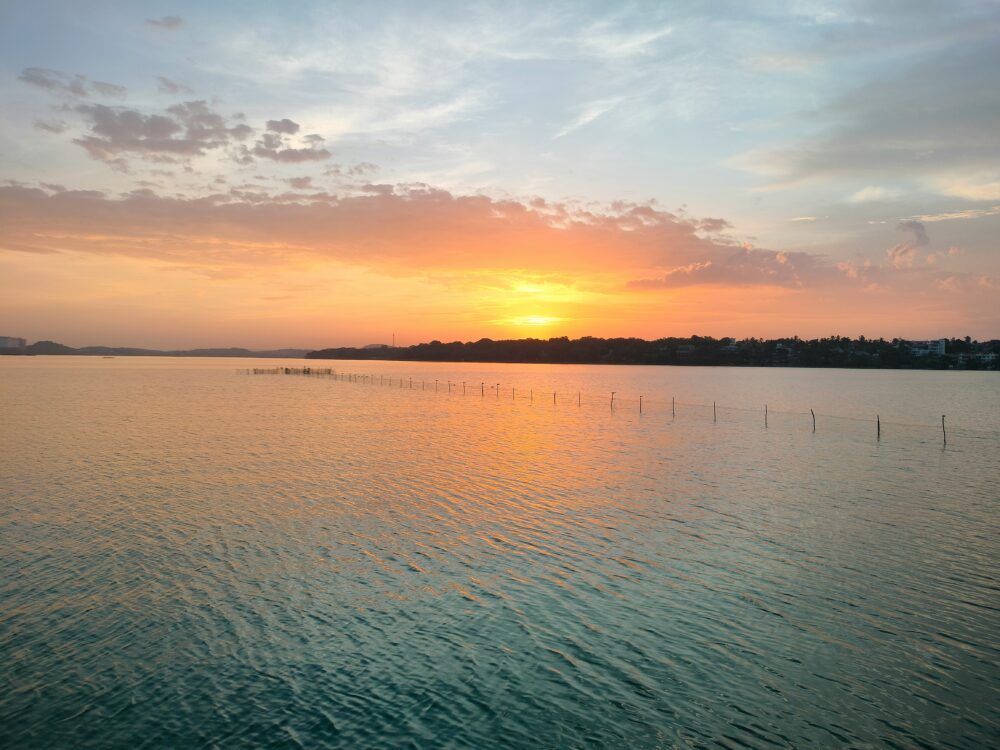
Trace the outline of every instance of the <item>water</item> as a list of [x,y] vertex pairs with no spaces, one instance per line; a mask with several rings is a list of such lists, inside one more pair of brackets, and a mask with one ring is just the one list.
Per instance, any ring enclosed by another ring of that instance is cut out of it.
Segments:
[[[302,377],[236,375],[236,367],[273,366],[275,361],[0,357],[3,407],[0,524],[0,746],[13,748],[266,747],[761,747],[784,746],[989,747],[1000,737],[1000,596],[998,590],[1000,443],[1000,375],[989,373],[300,362],[396,379],[393,387]],[[438,392],[397,387],[400,375],[439,384]],[[941,444],[940,413],[948,414],[948,444]],[[883,419],[882,441],[874,440],[875,412]],[[809,408],[821,415],[813,435]]]

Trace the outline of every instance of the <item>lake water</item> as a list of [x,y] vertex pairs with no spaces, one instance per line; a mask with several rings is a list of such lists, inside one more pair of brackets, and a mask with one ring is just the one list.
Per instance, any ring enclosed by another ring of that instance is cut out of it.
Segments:
[[150,358],[0,357],[0,746],[13,748],[480,747],[996,747],[1000,733],[1000,373],[314,362],[288,362],[375,377],[368,382],[237,374],[236,368],[276,366],[276,361]]

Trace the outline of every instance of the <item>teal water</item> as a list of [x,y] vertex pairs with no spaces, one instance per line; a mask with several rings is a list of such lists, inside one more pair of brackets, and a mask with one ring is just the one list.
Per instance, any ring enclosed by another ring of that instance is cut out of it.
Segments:
[[[1000,380],[996,373],[955,373],[334,363],[350,371],[439,382],[438,393],[310,378],[239,376],[235,360],[37,358],[0,360],[0,666],[0,746],[15,748],[916,747],[993,748],[1000,736]],[[441,388],[462,381],[504,384],[498,396]],[[877,442],[869,415],[876,407],[886,424]],[[611,413],[602,394],[618,386],[619,407]],[[550,392],[589,394],[581,405]],[[935,421],[948,413],[947,446]],[[674,417],[668,407],[673,393],[684,406]],[[758,406],[773,407],[765,430]],[[808,408],[822,415],[812,434]],[[507,384],[531,396],[507,396]]]

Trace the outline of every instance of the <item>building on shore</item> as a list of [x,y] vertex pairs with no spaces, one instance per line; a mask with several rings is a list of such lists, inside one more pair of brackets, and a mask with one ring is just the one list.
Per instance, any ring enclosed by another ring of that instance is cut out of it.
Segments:
[[27,345],[26,339],[18,337],[0,336],[0,351],[5,350],[12,350],[22,354],[25,350]]
[[946,347],[947,339],[937,339],[939,340],[921,341],[914,341],[911,345],[911,354],[918,357],[935,356],[943,356],[946,352]]

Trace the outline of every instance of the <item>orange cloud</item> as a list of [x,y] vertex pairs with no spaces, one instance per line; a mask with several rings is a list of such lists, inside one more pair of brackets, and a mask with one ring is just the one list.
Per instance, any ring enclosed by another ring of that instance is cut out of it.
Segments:
[[[715,234],[728,226],[722,219],[691,220],[647,205],[617,203],[600,212],[536,200],[529,204],[480,196],[460,196],[423,186],[368,185],[348,197],[315,192],[274,194],[242,190],[200,198],[170,198],[141,189],[118,199],[96,191],[49,191],[15,186],[0,188],[0,213],[9,218],[0,229],[0,241],[6,249],[36,252],[71,251],[126,255],[196,265],[262,266],[325,258],[364,266],[424,273],[433,269],[525,269],[573,274],[611,273],[626,279],[631,273],[705,263],[724,270],[738,256],[741,266],[728,281],[746,284],[745,265],[758,259],[781,265],[779,253],[749,252]],[[749,283],[792,284],[790,277],[764,274]],[[814,266],[824,261],[811,255]]]
[[96,333],[68,344],[220,345],[323,345],[383,340],[393,330],[401,341],[513,335],[759,335],[852,333],[929,336],[945,322],[975,321],[974,336],[990,332],[1000,314],[988,301],[992,286],[952,270],[857,261],[835,263],[821,255],[754,248],[727,237],[724,219],[692,219],[648,205],[616,203],[599,210],[536,200],[525,202],[453,194],[424,186],[368,185],[346,195],[301,191],[275,194],[245,189],[199,198],[165,197],[144,189],[119,197],[92,191],[0,186],[0,258],[3,264],[5,318],[24,335],[56,338],[61,330],[118,332],[113,338]]

